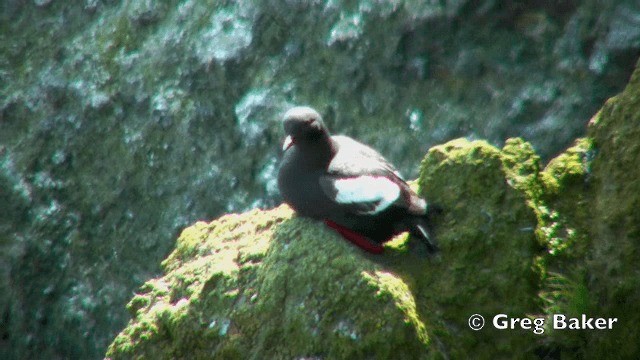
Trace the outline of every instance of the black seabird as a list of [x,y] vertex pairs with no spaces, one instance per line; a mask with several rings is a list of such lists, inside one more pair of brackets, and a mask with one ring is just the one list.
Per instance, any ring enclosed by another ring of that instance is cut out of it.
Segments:
[[299,215],[321,220],[337,231],[344,237],[369,252],[382,253],[382,244],[401,232],[407,231],[423,241],[430,253],[437,251],[437,247],[429,233],[429,216],[432,211],[425,200],[421,199],[409,186],[394,167],[381,155],[371,148],[346,136],[331,136],[319,113],[310,107],[294,107],[284,114],[284,129],[287,136],[283,146],[284,154],[278,176],[279,190],[284,199]]

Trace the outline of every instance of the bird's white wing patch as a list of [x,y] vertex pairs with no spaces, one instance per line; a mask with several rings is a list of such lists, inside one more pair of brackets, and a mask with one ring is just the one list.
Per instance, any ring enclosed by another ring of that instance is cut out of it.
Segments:
[[336,190],[335,201],[344,204],[353,204],[366,203],[373,204],[371,210],[364,211],[365,214],[375,214],[384,210],[397,200],[400,195],[401,190],[399,186],[388,178],[381,176],[360,176],[347,178],[336,179],[333,184]]

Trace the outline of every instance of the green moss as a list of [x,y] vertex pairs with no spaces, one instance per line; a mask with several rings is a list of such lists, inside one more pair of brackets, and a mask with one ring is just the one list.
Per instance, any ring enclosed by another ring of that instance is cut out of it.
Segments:
[[[260,249],[261,241],[266,241],[273,229],[264,229],[257,231],[246,222],[253,214],[248,214],[242,217],[235,215],[226,216],[211,224],[197,223],[183,232],[177,242],[176,249],[162,264],[166,272],[165,277],[147,282],[127,306],[134,315],[129,325],[110,346],[108,356],[115,358],[124,357],[172,358],[193,351],[195,358],[205,358],[202,348],[228,338],[233,324],[229,321],[231,308],[239,301],[249,302],[246,296],[251,290],[246,288],[241,291],[238,287],[251,272],[251,265],[241,253],[252,254],[254,260],[261,251],[254,249],[247,251],[253,245]],[[263,223],[279,223],[291,214],[285,207],[265,215],[269,219],[263,219]],[[233,344],[226,346],[222,344],[219,351],[227,356],[235,353]],[[251,231],[255,235],[251,239],[242,237]],[[150,342],[154,346],[145,346]]]
[[589,337],[589,345],[586,350],[593,358],[608,356],[613,353],[622,358],[635,357],[640,353],[640,346],[635,339],[640,338],[640,314],[637,310],[637,305],[640,301],[640,276],[636,271],[640,258],[638,247],[640,236],[640,214],[637,210],[640,205],[640,176],[637,164],[640,164],[640,129],[638,125],[640,110],[640,68],[636,69],[626,89],[619,95],[608,101],[600,112],[593,119],[588,134],[593,142],[593,156],[589,163],[587,204],[588,208],[585,224],[590,241],[588,253],[583,257],[588,289],[600,313],[619,318],[619,326],[609,333],[598,332]]
[[541,175],[544,191],[538,204],[539,223],[537,235],[547,245],[548,253],[539,260],[545,274],[542,279],[541,297],[549,314],[557,313],[618,318],[618,322],[611,331],[570,332],[556,331],[549,334],[548,347],[568,358],[576,357],[597,359],[606,357],[627,358],[637,357],[640,349],[636,340],[640,335],[637,325],[640,321],[636,305],[640,302],[640,277],[634,269],[640,258],[637,246],[640,235],[640,217],[636,211],[640,202],[640,189],[638,167],[630,164],[640,164],[640,129],[637,125],[640,111],[640,71],[636,70],[629,84],[623,93],[608,101],[600,112],[591,121],[588,137],[577,140],[573,146],[549,163]]
[[418,338],[425,346],[429,344],[429,339],[425,325],[417,312],[415,300],[411,291],[406,284],[398,276],[386,271],[377,271],[372,275],[363,272],[363,277],[378,289],[376,296],[383,299],[388,299],[395,301],[397,308],[405,314],[405,323],[409,326],[415,329]]
[[590,160],[593,155],[592,143],[589,138],[577,139],[573,146],[551,161],[546,167],[541,175],[544,189],[544,196],[540,199],[539,214],[539,221],[540,237],[545,241],[550,253],[555,256],[583,257],[586,250],[586,230],[590,221],[588,201],[589,187]]
[[[363,257],[361,250],[357,249],[317,222],[291,217],[291,211],[285,206],[266,212],[256,210],[246,214],[225,216],[210,224],[198,223],[181,234],[175,250],[164,262],[165,276],[147,283],[128,305],[134,317],[129,325],[112,344],[106,356],[113,358],[127,357],[170,358],[188,355],[193,358],[206,358],[212,355],[233,358],[261,357],[286,358],[309,356],[325,356],[333,358],[388,357],[398,354],[410,355],[429,352],[427,329],[417,313],[414,299],[403,280]],[[168,291],[159,284],[167,284]]]
[[506,141],[501,153],[501,157],[506,177],[509,184],[525,194],[530,202],[529,205],[535,208],[535,204],[539,199],[543,190],[541,186],[539,178],[540,168],[540,158],[535,152],[531,144],[519,138],[511,138]]
[[538,250],[534,233],[536,222],[534,211],[528,204],[526,194],[528,178],[534,177],[538,159],[527,144],[519,140],[510,140],[502,151],[482,141],[468,141],[460,139],[431,149],[423,161],[420,179],[420,191],[427,199],[442,206],[446,212],[437,226],[437,236],[442,248],[442,260],[425,270],[417,285],[426,299],[418,303],[424,313],[433,313],[434,307],[440,316],[431,316],[430,323],[437,327],[438,341],[450,350],[451,358],[465,357],[471,355],[482,357],[508,356],[514,352],[530,356],[525,352],[532,340],[532,335],[521,332],[499,332],[489,327],[480,332],[466,333],[468,316],[478,313],[490,320],[494,314],[504,313],[520,317],[540,311],[535,300],[538,289],[538,275],[534,268],[534,260]]

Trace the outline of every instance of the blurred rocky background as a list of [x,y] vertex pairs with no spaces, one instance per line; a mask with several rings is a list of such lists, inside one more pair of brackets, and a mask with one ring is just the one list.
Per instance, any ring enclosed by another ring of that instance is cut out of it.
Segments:
[[622,90],[640,53],[640,4],[636,1],[420,1],[416,0],[306,1],[221,1],[5,0],[0,3],[0,359],[37,358],[101,358],[108,344],[129,318],[123,306],[140,284],[158,273],[160,261],[169,253],[180,230],[199,219],[210,220],[224,213],[276,205],[279,201],[275,182],[281,134],[279,116],[294,103],[316,106],[334,131],[352,135],[378,148],[410,178],[416,177],[419,161],[430,146],[458,137],[483,138],[499,146],[509,136],[522,136],[547,160],[585,132],[586,123],[607,98]]

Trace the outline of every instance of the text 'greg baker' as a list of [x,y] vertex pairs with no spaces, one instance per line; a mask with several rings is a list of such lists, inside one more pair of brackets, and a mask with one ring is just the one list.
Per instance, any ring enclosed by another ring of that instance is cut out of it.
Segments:
[[[557,330],[610,330],[618,320],[617,318],[592,318],[582,314],[581,317],[570,317],[560,314],[555,314],[551,316],[552,320],[552,329]],[[539,335],[545,333],[545,324],[548,317],[523,317],[525,318],[510,317],[505,314],[498,314],[494,316],[492,323],[495,329],[502,330],[510,329],[511,330],[517,329],[530,330],[535,334]],[[484,325],[484,320],[481,316],[476,314],[469,319],[469,326],[474,330],[480,330]]]

